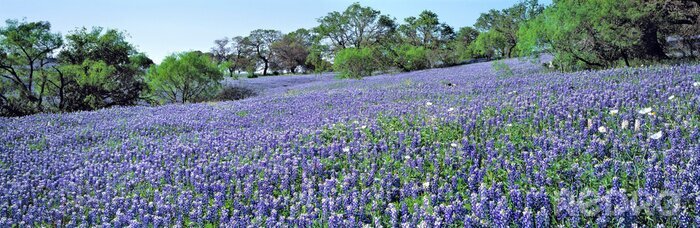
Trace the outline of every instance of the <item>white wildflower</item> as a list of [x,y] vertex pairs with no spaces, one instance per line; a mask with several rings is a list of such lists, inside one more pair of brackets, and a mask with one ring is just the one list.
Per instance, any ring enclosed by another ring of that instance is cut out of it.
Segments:
[[431,106],[434,104],[431,102],[426,102],[426,106]]
[[651,135],[650,138],[656,140],[660,139],[663,135],[663,133],[664,132],[660,131],[656,133]]
[[451,143],[450,146],[454,148],[458,147],[458,144],[456,143]]
[[641,126],[641,122],[639,120],[635,120],[634,129],[635,131],[639,131]]
[[693,85],[695,87],[700,87],[700,82],[694,82]]
[[669,98],[668,96],[668,100],[674,100],[675,98],[674,94],[673,96],[672,94]]
[[454,108],[450,108],[446,111],[450,112],[454,111]]
[[367,127],[366,125],[363,125],[359,128],[364,129],[368,128]]
[[350,149],[349,147],[344,147],[342,150],[342,151],[347,153],[348,151],[349,153]]
[[648,107],[646,108],[644,108],[638,111],[639,114],[643,114],[642,115],[651,113],[652,109],[653,108]]
[[422,184],[425,189],[429,188],[430,184],[429,182],[425,182]]
[[610,114],[613,115],[620,113],[619,112],[619,110],[615,109],[611,110],[610,109]]
[[627,120],[623,120],[621,126],[622,129],[627,129],[629,125],[629,121]]
[[607,130],[604,126],[600,126],[598,129],[599,132],[602,133],[606,133],[607,131]]

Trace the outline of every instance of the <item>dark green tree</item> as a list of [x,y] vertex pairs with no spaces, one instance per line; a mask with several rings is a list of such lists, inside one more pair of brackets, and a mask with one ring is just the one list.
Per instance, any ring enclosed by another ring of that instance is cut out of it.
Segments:
[[250,36],[248,38],[249,42],[247,42],[251,49],[253,50],[254,54],[262,65],[263,69],[263,75],[267,75],[268,71],[271,66],[276,67],[276,63],[272,61],[274,61],[274,53],[271,45],[282,38],[282,32],[275,30],[271,30],[259,29],[251,32]]
[[144,79],[145,70],[153,63],[145,54],[140,53],[127,41],[125,33],[112,29],[105,29],[98,26],[91,29],[83,28],[77,29],[66,36],[66,45],[59,54],[60,67],[56,68],[61,79],[56,82],[52,83],[59,91],[59,109],[62,111],[91,110],[118,105],[123,106],[136,104],[141,97],[141,93],[146,87]]
[[319,36],[329,40],[335,50],[351,47],[360,48],[375,45],[383,41],[391,33],[396,29],[395,20],[383,14],[382,16],[380,11],[367,7],[363,7],[358,3],[354,3],[341,13],[336,11],[330,13],[324,17],[318,19],[319,25],[314,30]]
[[630,65],[630,59],[657,60],[667,58],[666,51],[667,47],[666,38],[675,36],[688,38],[697,35],[696,30],[698,19],[698,5],[697,1],[653,0],[619,1],[607,0],[577,1],[571,0],[558,0],[546,9],[542,15],[526,23],[521,29],[519,34],[522,38],[518,46],[524,54],[530,54],[546,51],[554,53],[556,65],[565,70],[614,67],[620,63]]
[[12,20],[7,20],[5,26],[0,28],[0,93],[0,114],[12,116],[24,115],[44,111],[44,96],[48,89],[49,65],[53,64],[51,57],[54,52],[62,46],[63,41],[60,34],[51,32],[51,26],[49,22],[31,22]]
[[538,4],[538,0],[526,0],[506,9],[500,10],[490,10],[489,12],[481,14],[474,26],[480,33],[474,44],[474,50],[478,51],[480,54],[487,55],[491,57],[513,57],[517,52],[516,47],[519,39],[518,34],[520,25],[525,22],[535,17],[541,13],[544,8]]

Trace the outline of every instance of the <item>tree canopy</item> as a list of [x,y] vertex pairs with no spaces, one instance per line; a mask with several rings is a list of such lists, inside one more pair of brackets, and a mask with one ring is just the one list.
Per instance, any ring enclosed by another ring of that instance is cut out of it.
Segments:
[[148,85],[153,96],[163,102],[183,103],[204,101],[213,97],[220,88],[223,75],[216,64],[210,57],[199,52],[184,52],[167,56],[160,65],[155,65],[150,68],[146,76]]
[[0,28],[0,76],[2,76],[1,90],[5,91],[0,96],[0,103],[3,115],[22,115],[44,110],[44,95],[47,85],[47,71],[46,66],[50,63],[52,54],[63,45],[63,41],[60,34],[51,32],[51,26],[49,22],[31,22],[12,20],[7,20],[5,27]]
[[596,0],[588,1],[558,0],[546,9],[543,14],[527,22],[518,33],[524,39],[518,44],[523,54],[529,54],[545,51],[552,52],[555,56],[555,61],[557,65],[564,69],[606,68],[615,66],[621,61],[627,66],[631,59],[650,59],[655,60],[667,58],[667,38],[675,36],[689,38],[698,34],[696,29],[698,17],[698,3],[691,1],[664,1],[642,0],[628,1]]
[[112,29],[105,29],[97,26],[91,29],[83,28],[77,29],[66,36],[66,44],[58,55],[59,62],[63,65],[57,68],[59,80],[55,85],[59,91],[59,109],[67,111],[80,110],[89,110],[119,105],[134,105],[140,97],[142,90],[146,87],[143,77],[146,68],[153,62],[143,54],[137,52],[133,46],[127,41],[125,33]]

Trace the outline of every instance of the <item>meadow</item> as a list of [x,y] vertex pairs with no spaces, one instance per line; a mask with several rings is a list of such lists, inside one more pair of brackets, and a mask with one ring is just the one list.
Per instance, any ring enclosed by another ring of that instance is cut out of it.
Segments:
[[491,62],[370,77],[359,80],[340,80],[325,76],[304,84],[277,87],[256,97],[238,101],[167,105],[158,107],[118,107],[89,112],[58,114],[39,114],[17,118],[0,118],[0,227],[55,226],[61,227],[130,226],[278,227],[283,226],[316,227],[548,227],[664,225],[676,228],[700,223],[700,65],[661,66],[566,73],[545,71],[540,63],[513,59],[504,61],[509,72],[495,71]]

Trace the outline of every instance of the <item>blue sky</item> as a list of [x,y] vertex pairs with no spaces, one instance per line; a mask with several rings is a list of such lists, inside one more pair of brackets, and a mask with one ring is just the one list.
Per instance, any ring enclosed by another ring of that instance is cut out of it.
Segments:
[[[0,0],[0,18],[3,22],[7,19],[20,19],[25,18],[29,21],[43,20],[51,22],[53,30],[64,34],[78,27],[86,27],[99,26],[126,31],[129,35],[129,41],[157,62],[170,53],[191,50],[208,51],[213,45],[213,39],[247,34],[252,30],[260,28],[281,30],[287,32],[300,28],[310,28],[317,25],[316,19],[332,11],[341,11],[354,2],[359,2],[365,6],[370,6],[402,21],[405,17],[418,15],[424,9],[436,12],[441,20],[456,28],[472,25],[481,13],[493,8],[500,9],[508,7],[518,2],[518,0],[368,0],[364,1],[352,0],[241,0],[225,1],[221,0],[205,1],[157,0],[153,1],[121,0],[53,0]],[[552,0],[541,0],[541,3],[549,4]]]

